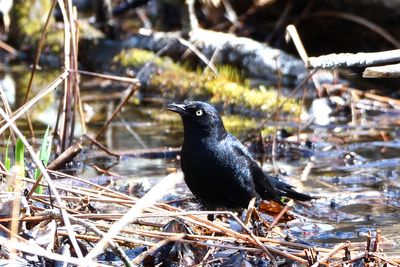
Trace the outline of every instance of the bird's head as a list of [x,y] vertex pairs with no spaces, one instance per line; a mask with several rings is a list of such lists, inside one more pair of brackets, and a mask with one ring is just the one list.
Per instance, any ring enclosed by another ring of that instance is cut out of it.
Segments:
[[226,132],[221,118],[216,109],[211,105],[207,103],[198,101],[186,101],[182,104],[170,104],[166,109],[178,113],[181,117],[183,122],[184,128],[184,133],[185,137],[199,136],[206,137],[215,137],[218,139],[224,138],[226,136]]

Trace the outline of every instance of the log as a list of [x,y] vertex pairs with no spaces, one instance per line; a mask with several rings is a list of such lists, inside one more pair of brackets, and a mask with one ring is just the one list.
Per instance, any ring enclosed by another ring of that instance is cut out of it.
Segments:
[[[306,77],[307,71],[301,60],[278,49],[273,48],[267,45],[248,38],[235,36],[231,34],[201,29],[195,29],[189,33],[188,41],[198,50],[215,64],[228,64],[236,66],[244,70],[249,77],[260,78],[269,80],[273,84],[280,82],[284,85],[296,85],[300,83],[302,79]],[[189,49],[182,40],[181,35],[177,32],[151,32],[134,35],[123,42],[123,48],[138,48],[150,50],[156,52],[164,50],[164,54],[174,57],[180,57]],[[283,80],[279,81],[280,77],[278,69]]]

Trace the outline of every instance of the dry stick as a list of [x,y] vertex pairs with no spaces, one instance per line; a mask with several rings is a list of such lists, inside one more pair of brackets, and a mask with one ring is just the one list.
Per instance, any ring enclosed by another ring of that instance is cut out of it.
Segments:
[[[61,148],[60,152],[63,152],[66,148],[67,144],[66,143],[68,139],[68,128],[70,121],[70,108],[71,90],[72,76],[69,76],[64,83],[64,93],[61,112],[62,114],[61,118],[63,118],[63,122],[61,126],[60,133]],[[71,40],[70,23],[70,19],[63,0],[58,0],[59,6],[62,14],[64,25],[64,68],[68,70],[71,69]],[[70,0],[66,0],[67,2]]]
[[379,244],[381,236],[381,230],[378,229],[375,236],[375,240],[372,250],[372,252],[377,252],[379,247]]
[[[80,116],[80,120],[83,134],[86,134],[87,131],[86,124],[85,114],[84,114],[81,96],[80,92],[79,83],[77,85],[77,91],[75,92],[76,96],[76,100],[75,100],[78,110]],[[79,23],[77,17],[77,12],[76,7],[74,7],[73,12],[73,20],[76,30],[76,42],[75,47],[79,48]],[[75,60],[75,64],[77,70],[78,67],[78,55],[76,55]],[[77,52],[78,54],[78,50],[77,48]],[[76,69],[72,70],[75,71],[75,70]],[[77,76],[80,78],[78,75]]]
[[278,79],[277,92],[275,102],[276,100],[275,106],[274,123],[273,127],[272,148],[272,163],[274,170],[275,174],[279,174],[279,168],[276,161],[276,156],[277,150],[276,152],[277,142],[276,134],[277,132],[278,122],[280,111],[281,110],[278,110],[279,103],[281,90],[282,88],[282,74],[278,67],[277,58],[275,58],[275,66],[277,71]]
[[347,264],[352,263],[362,259],[365,258],[365,252],[361,252],[351,259],[346,261],[341,261],[341,262],[330,265],[328,266],[331,267],[347,266],[351,266]]
[[[258,239],[261,241],[283,246],[292,247],[297,249],[304,249],[313,248],[314,246],[297,243],[276,239],[267,238],[258,236]],[[165,236],[169,236],[174,234],[172,233],[164,232],[152,230],[132,229],[134,230],[128,230],[124,233],[130,234],[134,234],[142,236],[150,237]],[[213,236],[203,235],[191,234],[187,234],[187,238],[198,239],[213,240],[217,240],[229,242],[238,241],[234,237],[226,236]],[[316,248],[317,251],[325,253],[331,252],[331,249],[321,248]]]
[[243,223],[236,215],[231,212],[230,213],[230,214],[237,222],[242,228],[246,230],[252,239],[253,240],[254,240],[257,245],[259,245],[262,250],[265,251],[270,258],[274,266],[277,266],[277,263],[275,259],[270,253],[270,251],[282,256],[286,257],[299,262],[302,263],[307,263],[304,259],[291,255],[285,252],[267,245],[262,244],[259,238],[252,233]]
[[328,91],[331,90],[338,90],[342,91],[347,92],[350,94],[357,94],[360,98],[363,97],[375,100],[381,102],[389,104],[393,106],[400,106],[400,100],[384,96],[377,95],[375,94],[362,91],[361,90],[348,87],[341,85],[329,85],[331,86],[327,87]]
[[148,147],[144,141],[142,139],[136,132],[125,120],[121,115],[122,114],[117,114],[117,115],[121,121],[125,128],[139,144],[143,149],[148,149]]
[[[306,51],[299,35],[295,26],[291,24],[287,26],[286,30],[288,35],[289,35],[295,46],[297,51],[299,54],[304,64],[306,64],[308,60],[308,55]],[[314,85],[319,93],[323,92],[322,91],[321,86],[317,78],[313,75],[311,77],[314,84]]]
[[[21,190],[22,190],[20,182],[17,176],[21,172],[21,168],[23,172],[22,166],[15,165],[11,168],[16,172],[12,173],[14,174],[12,178],[14,190],[14,195],[15,197],[12,204],[11,223],[11,228],[10,226],[11,232],[12,234],[10,239],[11,241],[15,241],[15,235],[19,236],[18,235],[19,221],[20,210],[21,198]],[[11,249],[13,250],[10,250],[10,258],[16,258],[17,254],[15,250]]]
[[215,75],[218,75],[218,71],[214,64],[200,51],[193,45],[188,41],[180,37],[177,38],[180,43],[185,46],[189,49],[201,60],[212,70]]
[[[51,7],[45,22],[44,28],[41,34],[38,45],[35,55],[35,59],[28,84],[27,90],[24,97],[23,104],[25,104],[26,103],[30,93],[34,76],[39,62],[45,40],[45,38],[50,19],[52,16],[53,11],[55,6],[56,0],[53,0],[51,6]],[[35,136],[32,122],[28,112],[27,111],[26,116],[28,125],[30,133],[32,138]]]
[[114,197],[119,197],[126,200],[131,200],[136,201],[139,199],[132,197],[128,196],[122,193],[102,186],[84,179],[76,177],[63,173],[62,173],[55,171],[51,171],[51,170],[48,172],[54,175],[58,175],[73,179],[87,184],[99,189],[108,191],[108,192],[113,194]]
[[[152,242],[124,236],[119,236],[114,238],[114,242],[116,242],[120,244],[125,245],[128,247],[132,247],[132,243],[138,246],[147,246],[151,247],[156,245],[156,244]],[[92,242],[98,242],[101,238],[100,236],[96,235],[88,235],[78,234],[75,236],[79,239],[81,239]],[[60,236],[68,236],[67,233],[61,231],[57,231],[57,235]]]
[[280,212],[275,218],[271,224],[270,225],[268,229],[268,230],[272,230],[273,227],[278,223],[281,218],[288,210],[293,204],[293,199],[291,199]]
[[258,238],[258,237],[253,234],[251,230],[249,230],[245,224],[235,215],[232,213],[229,214],[239,223],[239,225],[244,229],[245,229],[250,236],[254,241],[267,255],[270,259],[274,267],[278,267],[277,261],[276,260],[270,252],[268,248],[263,244],[261,242]]
[[81,70],[76,71],[81,74],[95,77],[105,79],[110,80],[127,83],[139,83],[139,80],[136,78],[123,77],[119,76],[103,74],[92,72]]
[[69,236],[71,242],[78,256],[78,258],[82,258],[83,256],[78,244],[74,236],[73,230],[69,220],[69,216],[65,209],[59,194],[45,168],[33,149],[19,130],[13,122],[7,115],[1,107],[0,109],[0,114],[7,122],[7,126],[11,127],[24,144],[26,148],[30,154],[35,164],[39,169],[45,178],[56,199],[60,206],[61,212],[63,216],[63,220],[66,226]]
[[216,247],[213,247],[209,248],[208,246],[208,250],[205,255],[202,259],[199,264],[195,265],[196,266],[206,266],[205,262],[211,255],[215,254]]
[[110,123],[119,112],[129,99],[135,92],[139,87],[141,85],[138,83],[131,83],[127,90],[129,90],[128,94],[126,95],[124,99],[122,99],[114,111],[111,116],[105,123],[98,133],[97,134],[94,139],[98,139],[108,126]]
[[47,169],[52,170],[56,170],[60,168],[62,166],[69,162],[82,151],[83,148],[81,144],[79,143],[77,143],[71,146],[67,149],[60,155],[47,166]]
[[11,46],[0,40],[0,48],[4,49],[6,51],[11,54],[16,56],[17,54],[18,56],[18,51],[14,48]]
[[385,262],[394,266],[399,266],[399,263],[383,256],[378,253],[374,252],[370,254],[372,255],[372,256],[377,258],[383,261],[385,261]]
[[116,173],[103,169],[97,165],[93,164],[95,165],[91,165],[91,167],[95,169],[98,172],[108,176],[117,177],[124,177],[122,176],[117,173]]
[[[71,76],[73,82],[71,86],[72,92],[70,113],[71,111],[71,117],[69,133],[68,146],[70,146],[73,142],[76,120],[77,111],[76,113],[74,108],[78,108],[78,112],[80,110],[78,106],[79,106],[77,100],[78,100],[77,93],[80,89],[79,84],[80,79],[78,71],[77,73],[78,65],[77,67],[78,61],[78,33],[76,27],[76,8],[72,9],[72,0],[67,1],[68,5],[68,12],[70,19],[71,43],[72,50],[71,51],[71,67],[74,71]],[[82,117],[84,113],[80,113]],[[86,126],[82,127],[86,130]],[[83,107],[82,110],[83,112]]]
[[52,18],[54,8],[56,3],[56,0],[52,0],[51,7],[48,13],[45,23],[41,32],[41,35],[36,49],[34,63],[32,67],[31,73],[26,92],[24,97],[23,104],[27,102],[32,86],[33,79],[35,75],[36,70],[39,63],[40,57],[42,53],[43,46],[44,44],[48,26],[50,21],[51,16]]
[[93,138],[89,135],[87,134],[83,134],[83,137],[85,137],[90,140],[92,144],[94,144],[104,151],[106,153],[111,156],[115,156],[115,157],[119,158],[122,156],[118,154],[111,151],[106,147]]
[[182,233],[177,235],[161,241],[154,246],[150,249],[136,257],[132,262],[134,265],[138,265],[148,256],[153,254],[158,249],[166,245],[171,242],[174,242],[180,240],[185,237],[185,234]]
[[[87,199],[91,202],[109,203],[112,204],[121,204],[134,205],[135,203],[135,201],[127,200],[120,200],[113,198],[102,198],[90,197]],[[69,202],[73,201],[77,201],[79,202],[85,199],[87,197],[85,196],[61,196],[61,199],[69,201]],[[32,198],[38,199],[36,198],[47,199],[51,199],[51,195],[33,194]],[[97,214],[100,215],[102,214]]]
[[[55,79],[49,86],[44,89],[34,97],[27,102],[27,103],[22,106],[16,111],[11,115],[11,121],[13,122],[17,119],[23,114],[25,113],[39,100],[57,88],[58,84],[59,85],[68,77],[69,73],[66,69],[62,74]],[[5,125],[0,128],[0,134],[4,132],[4,130],[8,128],[8,125]]]
[[[208,243],[200,241],[192,240],[182,239],[178,242],[203,246],[206,247],[220,248],[229,249],[242,250],[256,253],[260,253],[264,252],[261,249],[257,248],[252,248],[241,246],[227,245],[212,243]],[[127,238],[123,236],[119,236],[114,238],[116,243],[117,242],[122,244],[126,244],[126,242],[134,243],[134,244],[150,246],[152,247],[157,245],[157,244],[149,242],[149,241],[140,240],[132,238]],[[84,239],[90,241],[96,242],[100,239],[98,236],[86,235],[77,235],[77,238]],[[179,235],[179,233],[169,233],[170,235],[168,237]],[[64,236],[67,235],[63,232],[59,231],[58,235]],[[149,236],[160,239],[166,237]]]
[[[1,100],[5,109],[5,110],[10,117],[12,113],[12,112],[11,108],[7,99],[5,92],[0,83],[0,94]],[[15,135],[11,130],[11,137],[14,144],[16,144],[16,140]]]
[[3,88],[0,83],[0,94],[1,100],[8,115],[11,115],[12,113],[12,111],[9,103],[6,96],[5,92]]
[[318,266],[326,261],[334,255],[339,251],[350,245],[347,243],[343,243],[336,245],[332,250],[332,251],[316,262],[310,267],[318,267]]
[[305,102],[307,93],[307,89],[306,85],[303,89],[303,94],[301,99],[300,108],[299,113],[298,111],[297,122],[298,120],[297,127],[297,143],[299,146],[301,142],[300,138],[301,122],[301,117],[303,109],[304,106],[305,108]]
[[[77,143],[66,150],[54,160],[46,167],[49,170],[54,170],[59,168],[65,164],[71,161],[76,155],[80,153],[83,148],[81,144]],[[36,180],[30,191],[26,197],[28,199],[29,199],[31,195],[35,192],[35,190],[41,181],[43,177],[42,173]]]

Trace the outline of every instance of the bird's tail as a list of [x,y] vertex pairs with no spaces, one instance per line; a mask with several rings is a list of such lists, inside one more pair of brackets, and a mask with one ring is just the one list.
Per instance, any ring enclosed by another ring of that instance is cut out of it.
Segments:
[[309,196],[309,195],[298,192],[297,191],[293,189],[293,187],[281,181],[276,178],[272,179],[271,180],[271,181],[279,195],[282,196],[290,198],[295,200],[302,201],[309,201],[313,199],[315,199],[315,197]]

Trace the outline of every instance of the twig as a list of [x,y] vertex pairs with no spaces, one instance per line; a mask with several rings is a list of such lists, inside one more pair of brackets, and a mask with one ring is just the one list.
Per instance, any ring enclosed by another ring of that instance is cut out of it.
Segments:
[[138,265],[148,256],[154,253],[155,251],[163,246],[167,245],[168,243],[173,242],[180,240],[186,236],[183,233],[166,239],[161,241],[158,243],[153,247],[145,252],[141,254],[133,260],[133,264]]
[[139,83],[139,81],[137,78],[133,78],[118,76],[113,75],[103,74],[92,72],[81,70],[76,71],[81,74],[95,77],[105,79],[110,80],[127,83]]
[[45,23],[41,32],[41,35],[36,49],[34,63],[32,67],[31,73],[26,92],[24,98],[23,103],[24,105],[27,101],[31,90],[33,80],[40,58],[45,40],[46,35],[48,26],[50,21],[51,16],[52,18],[54,8],[57,0],[52,0],[51,6],[49,11],[47,15]]
[[89,140],[90,140],[91,143],[96,145],[97,146],[109,155],[112,156],[116,156],[114,157],[120,158],[120,155],[115,153],[111,151],[89,135],[87,134],[82,135]]
[[108,126],[110,123],[119,112],[129,99],[136,91],[139,88],[140,84],[136,83],[132,83],[128,88],[128,94],[124,97],[126,98],[122,99],[112,114],[107,120],[104,124],[100,130],[96,135],[94,139],[98,139]]
[[11,46],[0,40],[0,48],[1,48],[11,54],[15,56],[18,55],[18,51],[14,48]]
[[293,204],[293,200],[291,199],[280,212],[275,218],[273,221],[270,225],[268,229],[269,230],[270,230],[278,223],[281,218],[288,210]]
[[332,251],[313,264],[311,267],[317,267],[322,263],[326,261],[339,251],[349,246],[348,245],[347,243],[343,243],[336,245],[332,250]]
[[189,49],[198,57],[207,65],[207,67],[211,69],[215,75],[218,75],[218,71],[214,64],[200,51],[193,45],[188,41],[180,37],[177,37],[178,41]]
[[372,93],[366,92],[356,89],[348,87],[341,85],[335,85],[327,87],[328,90],[339,90],[347,92],[350,94],[356,94],[360,97],[363,97],[375,100],[381,102],[387,103],[393,106],[400,106],[400,100],[384,96],[377,95]]
[[[290,37],[295,45],[296,49],[305,65],[308,61],[308,55],[306,51],[299,35],[295,26],[293,25],[288,25],[286,29],[287,33]],[[317,78],[313,75],[311,75],[312,80],[316,89],[320,95],[322,90],[320,84]]]

